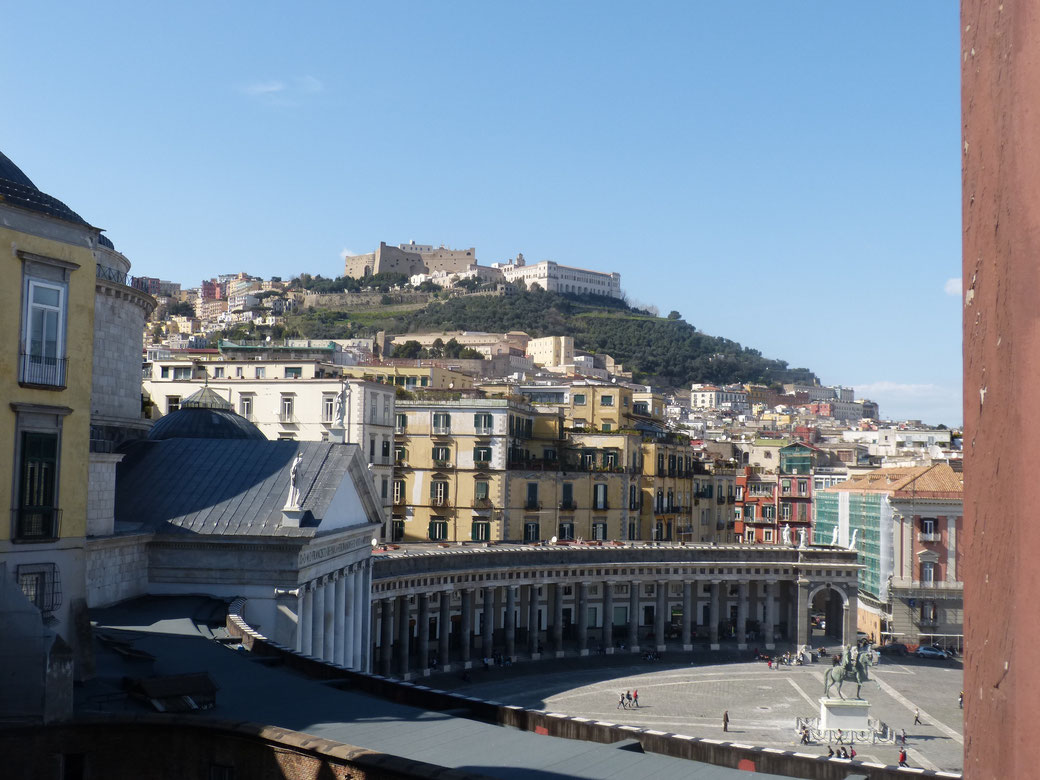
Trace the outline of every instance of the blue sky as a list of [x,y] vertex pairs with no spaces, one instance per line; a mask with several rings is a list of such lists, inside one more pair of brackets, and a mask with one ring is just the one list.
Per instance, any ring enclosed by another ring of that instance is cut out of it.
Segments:
[[619,273],[632,300],[679,312],[700,330],[740,341],[880,401],[883,415],[954,424],[961,421],[960,274],[959,42],[957,3],[707,3],[354,3],[6,4],[5,27],[23,53],[0,63],[0,147],[41,187],[105,230],[139,273],[193,285],[220,272],[339,275],[343,251],[371,252],[380,240],[475,246],[483,264],[523,255]]

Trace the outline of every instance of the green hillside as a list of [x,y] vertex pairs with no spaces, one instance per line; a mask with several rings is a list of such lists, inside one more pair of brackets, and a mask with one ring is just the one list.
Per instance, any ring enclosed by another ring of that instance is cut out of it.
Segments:
[[598,296],[574,296],[535,291],[508,297],[468,296],[433,302],[419,310],[396,310],[391,306],[367,312],[308,311],[292,319],[288,327],[306,337],[327,338],[371,335],[380,329],[393,334],[446,330],[523,331],[534,337],[554,335],[573,335],[577,349],[598,353],[606,353],[625,365],[640,380],[679,388],[693,382],[725,383],[738,381],[769,382],[812,380],[813,374],[807,369],[790,369],[784,361],[764,358],[759,351],[743,347],[734,341],[701,333],[674,313],[665,319],[630,307],[622,301]]

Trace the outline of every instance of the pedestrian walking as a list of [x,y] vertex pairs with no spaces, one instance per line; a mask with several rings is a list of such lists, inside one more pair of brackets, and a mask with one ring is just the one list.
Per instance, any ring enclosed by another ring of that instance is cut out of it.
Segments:
[[807,745],[810,744],[809,732],[808,728],[802,728],[801,744]]
[[914,719],[914,725],[918,725],[921,724],[920,716],[920,712],[919,708],[915,708]]
[[628,707],[634,706],[633,705],[633,697],[631,692],[630,691],[626,691],[626,698]]
[[906,743],[906,734],[905,729],[901,729],[901,732],[900,737],[902,745],[905,747]]
[[767,665],[770,670],[772,670],[773,666],[773,662],[771,657],[767,659]]
[[621,693],[619,697],[619,701],[616,708],[626,708],[625,694]]
[[632,698],[634,703],[635,707],[639,708],[638,694],[638,690],[633,690]]
[[898,761],[898,766],[903,767],[908,767],[907,758],[907,753],[905,748],[902,748],[899,754]]
[[964,692],[960,691],[958,699],[959,709],[963,709],[964,696]]
[[852,747],[850,744],[849,753],[849,758],[853,760],[856,756],[856,752],[853,745]]
[[724,711],[723,718],[723,731],[728,733],[728,727],[730,720],[729,716],[728,711]]
[[844,733],[841,729],[837,729],[837,738],[836,740],[839,745],[843,744],[844,737]]

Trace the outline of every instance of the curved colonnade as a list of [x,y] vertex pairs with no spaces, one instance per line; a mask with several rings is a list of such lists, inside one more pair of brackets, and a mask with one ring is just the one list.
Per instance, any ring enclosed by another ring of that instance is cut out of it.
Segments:
[[[403,679],[472,666],[474,658],[533,659],[560,657],[568,653],[664,650],[669,635],[687,651],[697,639],[714,651],[734,641],[736,649],[746,649],[750,640],[770,650],[777,639],[801,645],[809,643],[812,596],[828,590],[842,611],[843,637],[856,637],[857,552],[829,547],[806,548],[659,544],[642,546],[505,546],[453,548],[409,546],[373,557],[368,652],[357,668]],[[322,658],[317,645],[309,654]]]

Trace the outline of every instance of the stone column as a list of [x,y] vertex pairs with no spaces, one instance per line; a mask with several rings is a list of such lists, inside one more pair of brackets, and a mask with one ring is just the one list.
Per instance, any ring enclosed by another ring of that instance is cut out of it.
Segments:
[[418,670],[421,675],[429,676],[429,595],[425,591],[418,595],[417,637],[418,645]]
[[485,586],[483,589],[483,622],[482,645],[482,656],[489,659],[493,654],[493,636],[495,621],[494,596],[495,588],[491,586]]
[[693,583],[686,581],[683,584],[683,597],[681,639],[684,651],[692,651],[692,637],[691,622],[693,607]]
[[334,581],[334,607],[333,611],[334,625],[333,662],[339,665],[345,665],[345,647],[347,632],[347,625],[348,617],[346,607],[346,577],[343,572],[337,572]]
[[469,669],[471,665],[472,621],[472,612],[473,592],[473,588],[465,588],[462,592],[462,605],[460,631],[461,648],[461,659],[464,669]]
[[552,632],[553,637],[554,651],[557,657],[564,656],[563,645],[563,585],[556,582],[553,586],[553,606],[554,612]]
[[324,595],[323,601],[324,609],[322,616],[324,625],[323,636],[324,641],[322,655],[323,660],[329,662],[334,661],[335,617],[335,586],[332,575],[324,577],[323,591]]
[[353,565],[345,570],[341,578],[343,583],[344,595],[344,607],[340,612],[345,624],[342,665],[355,670],[359,660],[354,650],[359,638],[359,612],[356,602],[356,574]]
[[856,642],[858,638],[858,604],[856,592],[848,596],[848,603],[845,608],[846,644],[851,644]]
[[666,649],[665,642],[665,615],[668,608],[668,582],[665,580],[658,580],[656,584],[657,586],[654,629],[656,646],[657,651],[662,652]]
[[403,595],[398,597],[397,604],[399,623],[399,666],[401,678],[406,680],[409,676],[410,658],[410,641],[411,637],[409,597]]
[[504,617],[504,629],[506,649],[505,654],[511,662],[515,660],[516,599],[518,586],[514,585],[507,585],[505,588],[506,602]]
[[312,655],[312,623],[313,601],[313,589],[311,583],[305,583],[300,586],[301,598],[300,596],[297,629],[297,650],[304,655]]
[[638,630],[639,620],[639,593],[640,583],[632,580],[629,584],[629,608],[628,643],[630,652],[639,652]]
[[532,660],[537,660],[540,658],[539,645],[539,636],[540,632],[538,608],[538,585],[533,584],[528,587],[528,618],[527,622],[528,632],[528,651]]
[[719,620],[720,598],[720,581],[714,579],[710,586],[710,601],[709,632],[710,650],[719,650]]
[[602,641],[606,654],[613,654],[614,650],[613,629],[614,611],[613,586],[613,582],[609,581],[602,582],[603,594],[602,604],[603,608],[603,637]]
[[392,672],[392,653],[393,637],[392,604],[392,598],[382,598],[381,603],[381,610],[380,631],[381,635],[380,648],[380,673],[388,678]]
[[363,671],[372,672],[372,654],[374,623],[371,619],[371,581],[372,577],[371,560],[367,558],[361,565],[355,574],[355,600],[356,606],[355,639],[355,667]]
[[737,634],[738,649],[743,650],[747,650],[746,626],[748,618],[749,592],[749,582],[743,581],[738,584],[738,606],[736,634]]
[[312,629],[312,645],[310,655],[315,658],[323,658],[324,646],[325,584],[319,579],[314,582],[313,600],[311,613],[312,617],[311,625]]
[[762,582],[760,585],[765,605],[765,617],[763,625],[763,632],[765,644],[765,648],[770,650],[775,648],[774,638],[775,626],[775,607],[774,598],[775,584],[771,582]]
[[438,617],[438,638],[439,670],[446,672],[451,671],[450,644],[451,614],[450,608],[451,590],[446,590],[440,592],[440,605]]
[[578,583],[577,588],[577,596],[575,608],[575,617],[577,624],[578,642],[579,656],[588,656],[588,622],[587,615],[588,611],[587,600],[587,583],[583,581]]
[[808,596],[809,582],[807,579],[800,577],[797,582],[797,600],[795,614],[796,626],[795,639],[797,646],[807,645],[809,641],[809,619]]

